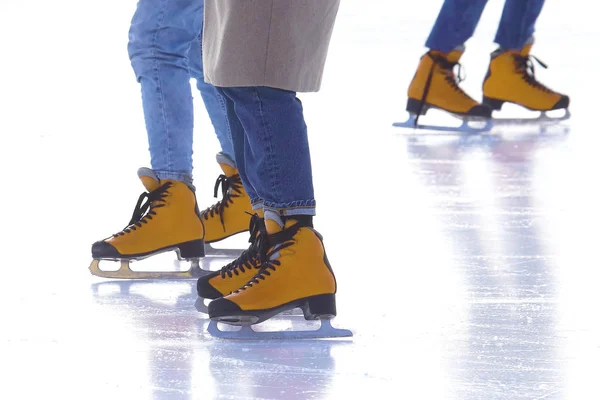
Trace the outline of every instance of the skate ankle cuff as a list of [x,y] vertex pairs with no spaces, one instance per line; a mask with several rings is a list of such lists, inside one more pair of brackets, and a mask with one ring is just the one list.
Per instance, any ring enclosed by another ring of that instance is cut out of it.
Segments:
[[291,216],[284,216],[282,219],[284,224],[289,220],[297,221],[300,226],[303,227],[308,227],[313,228],[313,216],[309,215],[295,215]]
[[227,165],[233,168],[237,169],[237,166],[233,158],[227,154],[223,153],[224,152],[221,152],[217,153],[216,158],[217,163]]
[[191,173],[181,172],[176,171],[154,170],[154,175],[161,180],[171,180],[180,181],[186,184],[192,190],[195,192],[195,188],[193,184],[193,178]]

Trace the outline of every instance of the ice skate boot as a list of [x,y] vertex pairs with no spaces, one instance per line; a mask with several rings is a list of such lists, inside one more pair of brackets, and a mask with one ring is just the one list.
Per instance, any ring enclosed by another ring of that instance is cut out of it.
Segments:
[[[447,54],[431,50],[421,57],[420,63],[408,90],[408,100],[406,109],[410,115],[407,122],[393,124],[396,126],[439,130],[444,131],[475,132],[488,129],[478,128],[472,128],[468,125],[468,121],[488,121],[491,117],[491,110],[488,106],[480,104],[463,91],[458,84],[462,81],[459,59],[464,52],[455,50]],[[430,109],[438,109],[446,112],[463,120],[463,125],[456,128],[451,127],[418,125],[419,116],[424,115]],[[458,74],[454,74],[454,68],[458,65]]]
[[[307,216],[284,217],[282,221],[265,220],[268,242],[260,240],[261,267],[257,274],[245,285],[226,296],[216,299],[209,304],[208,309],[211,320],[208,330],[214,336],[224,338],[249,339],[314,338],[352,336],[352,332],[348,330],[334,329],[329,321],[336,316],[335,294],[337,289],[335,277],[327,259],[321,236],[312,227],[312,218]],[[256,332],[250,326],[264,321],[276,315],[300,307],[306,320],[321,320],[321,329],[312,331]],[[217,321],[232,325],[241,325],[243,329],[236,331],[220,331],[217,325]]]
[[210,244],[215,243],[242,232],[247,232],[249,225],[251,216],[253,212],[249,197],[244,188],[234,162],[228,157],[221,153],[217,154],[217,160],[224,174],[220,175],[216,182],[214,195],[216,199],[219,188],[221,186],[223,198],[215,204],[201,212],[204,225],[206,230],[205,243],[206,254],[209,256],[215,256],[238,257],[245,249],[220,249],[212,247]]
[[[204,230],[194,191],[183,182],[171,180],[159,180],[151,169],[145,168],[138,169],[138,175],[147,191],[140,196],[130,222],[123,230],[106,239],[94,243],[92,247],[93,260],[90,269],[91,273],[100,277],[132,279],[167,278],[188,278],[201,276],[198,259],[204,256]],[[179,259],[192,260],[192,267],[187,271],[132,271],[129,266],[130,261],[143,259],[164,252],[176,250]],[[122,262],[119,271],[104,271],[99,268],[99,260],[113,260]]]
[[261,266],[259,254],[259,237],[263,236],[266,238],[266,230],[261,211],[251,216],[249,231],[250,231],[249,248],[243,252],[237,259],[223,267],[220,271],[215,271],[200,277],[197,283],[197,289],[199,298],[196,302],[196,309],[200,312],[207,314],[208,310],[204,303],[204,299],[209,299],[213,300],[226,295],[243,286],[257,273]]
[[[548,67],[538,59],[530,55],[532,44],[528,44],[523,49],[507,51],[500,49],[492,53],[488,72],[483,84],[483,103],[488,105],[494,110],[500,110],[505,102],[516,104],[530,110],[541,112],[540,117],[533,119],[504,120],[509,123],[548,121],[558,121],[568,119],[570,115],[568,110],[569,102],[569,97],[551,90],[536,80],[533,60],[537,61],[543,68]],[[553,118],[546,115],[547,111],[565,109],[564,117]],[[494,120],[494,124],[499,124],[503,119]]]

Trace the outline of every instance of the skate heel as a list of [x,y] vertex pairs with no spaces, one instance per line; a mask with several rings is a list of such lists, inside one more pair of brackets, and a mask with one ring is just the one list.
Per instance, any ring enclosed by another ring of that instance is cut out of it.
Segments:
[[492,98],[484,96],[483,99],[482,104],[484,104],[488,106],[493,110],[500,111],[505,101]]
[[412,98],[409,98],[407,102],[406,111],[414,115],[426,115],[427,112],[430,107],[427,103],[423,104],[421,109],[421,100],[417,100]]
[[191,241],[185,242],[178,245],[179,254],[182,259],[187,259],[202,258],[205,256],[204,239],[198,239]]
[[307,299],[305,304],[302,308],[304,315],[305,320],[329,319],[335,317],[337,313],[336,308],[335,294],[324,294],[322,295],[313,296]]

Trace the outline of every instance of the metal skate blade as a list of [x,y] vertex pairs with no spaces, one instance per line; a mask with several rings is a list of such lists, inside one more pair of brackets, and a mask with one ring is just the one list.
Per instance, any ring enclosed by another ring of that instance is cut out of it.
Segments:
[[237,259],[245,249],[225,249],[217,248],[213,247],[210,243],[205,243],[205,255],[208,257],[223,257]]
[[541,112],[537,117],[527,118],[493,118],[493,126],[501,126],[524,125],[537,125],[554,124],[558,124],[563,121],[569,120],[571,116],[570,110],[566,109],[564,115],[557,117],[553,117],[548,114],[551,112],[547,111]]
[[212,336],[220,339],[239,340],[279,340],[302,339],[324,339],[328,338],[353,337],[352,330],[334,328],[331,324],[330,320],[325,319],[320,321],[321,323],[320,328],[315,330],[298,330],[263,332],[257,332],[249,325],[244,325],[238,330],[225,331],[220,330],[216,321],[211,320],[208,327],[208,333]]
[[115,271],[108,271],[100,269],[99,263],[103,260],[94,259],[89,268],[90,271],[93,275],[104,278],[119,279],[185,279],[198,278],[211,272],[201,269],[198,260],[191,260],[191,266],[188,270],[182,271],[135,271],[130,268],[130,260],[121,260],[119,269]]
[[198,297],[195,302],[195,307],[198,312],[208,315],[208,307],[205,303],[206,298]]
[[[491,119],[483,120],[469,120],[461,118],[462,123],[459,127],[447,126],[439,126],[433,125],[415,124],[416,116],[417,115],[411,114],[406,122],[397,122],[393,123],[394,127],[410,128],[416,130],[430,130],[439,132],[452,133],[477,134],[487,132],[491,130],[493,123]],[[484,123],[484,126],[480,127],[474,127],[470,125],[471,122]]]

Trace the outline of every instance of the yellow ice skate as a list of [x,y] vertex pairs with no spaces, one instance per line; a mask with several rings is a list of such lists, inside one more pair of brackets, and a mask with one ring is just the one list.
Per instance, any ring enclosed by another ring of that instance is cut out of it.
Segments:
[[[468,121],[485,121],[491,119],[491,110],[488,106],[480,104],[462,90],[459,84],[463,79],[460,75],[460,67],[459,60],[464,52],[456,50],[447,54],[432,50],[422,56],[416,72],[408,90],[408,100],[406,109],[410,116],[407,122],[394,124],[395,126],[450,131],[468,132],[482,130],[469,127]],[[459,118],[464,121],[462,126],[457,128],[449,127],[418,125],[419,116],[426,114],[429,109],[439,109]],[[454,73],[454,69],[459,64],[458,75]]]
[[517,104],[530,110],[542,112],[539,119],[557,120],[557,118],[546,117],[546,111],[565,109],[565,116],[558,119],[563,120],[569,117],[568,107],[570,102],[569,97],[554,91],[542,84],[536,79],[533,60],[537,61],[542,67],[546,68],[545,64],[530,54],[532,44],[528,44],[520,50],[508,51],[498,50],[492,54],[488,72],[483,84],[483,103],[488,105],[494,110],[500,110],[505,102]]
[[[183,182],[171,180],[159,180],[151,169],[141,168],[137,173],[147,191],[140,196],[131,219],[126,228],[106,239],[94,243],[92,247],[93,262],[90,267],[91,273],[100,277],[132,279],[165,278],[189,278],[201,275],[198,259],[204,256],[204,229],[197,205],[194,191]],[[148,271],[132,271],[129,266],[130,261],[143,259],[166,251],[176,251],[179,259],[192,260],[192,268],[187,271],[156,272]],[[100,260],[112,260],[121,261],[121,268],[117,271],[104,271],[99,268]]]
[[[216,299],[209,304],[208,309],[211,320],[209,331],[212,335],[223,338],[263,338],[275,339],[282,338],[311,338],[353,336],[351,331],[333,328],[329,321],[336,316],[335,294],[337,289],[335,276],[327,259],[321,236],[313,229],[309,216],[285,218],[284,226],[270,219],[265,220],[268,242],[261,242],[261,267],[257,274],[245,285],[227,296]],[[250,326],[297,307],[302,309],[305,320],[321,320],[321,329],[312,331],[255,332]],[[220,331],[217,326],[217,321],[233,325],[243,325],[242,331]]]

